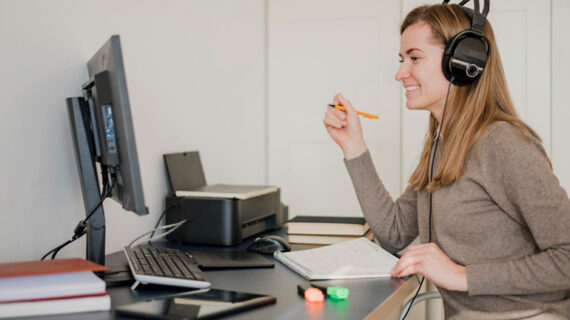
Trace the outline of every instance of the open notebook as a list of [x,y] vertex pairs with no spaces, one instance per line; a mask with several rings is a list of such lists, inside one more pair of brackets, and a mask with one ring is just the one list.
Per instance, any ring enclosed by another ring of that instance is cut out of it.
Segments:
[[312,249],[288,252],[282,252],[276,251],[273,256],[279,261],[291,269],[309,280],[351,279],[362,278],[369,278],[390,277],[390,272],[399,259],[364,237],[346,241],[331,245]]

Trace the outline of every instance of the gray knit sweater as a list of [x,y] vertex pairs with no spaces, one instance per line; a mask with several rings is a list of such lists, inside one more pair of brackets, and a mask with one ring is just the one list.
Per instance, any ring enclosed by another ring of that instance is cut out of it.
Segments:
[[[446,319],[502,319],[538,317],[570,318],[570,200],[550,168],[546,154],[540,143],[533,138],[528,139],[517,128],[506,122],[494,122],[475,143],[467,156],[464,174],[457,181],[434,192],[432,210],[432,239],[454,262],[467,267],[468,292],[455,292],[438,288],[443,298]],[[397,200],[393,201],[377,175],[370,155],[368,151],[356,158],[345,161],[365,217],[381,245],[387,250],[394,253],[406,247],[419,235],[422,244],[428,241],[429,193],[424,189],[416,191],[408,187]],[[434,164],[434,172],[438,172],[439,151]]]

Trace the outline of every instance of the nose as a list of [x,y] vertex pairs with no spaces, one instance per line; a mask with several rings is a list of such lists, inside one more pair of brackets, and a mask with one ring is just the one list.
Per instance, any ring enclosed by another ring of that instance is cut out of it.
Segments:
[[407,78],[410,76],[408,68],[406,63],[404,62],[402,62],[395,75],[395,80],[398,81],[402,81],[402,80]]

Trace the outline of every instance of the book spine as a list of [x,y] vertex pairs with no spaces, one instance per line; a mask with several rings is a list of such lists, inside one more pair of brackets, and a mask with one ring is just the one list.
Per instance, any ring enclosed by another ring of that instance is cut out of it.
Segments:
[[107,296],[108,294],[107,290],[102,292],[96,293],[91,293],[72,295],[56,296],[52,296],[44,298],[21,299],[13,300],[0,301],[0,307],[3,304],[29,302],[50,301],[55,300],[74,299],[92,297],[103,296]]
[[111,307],[111,300],[109,295],[103,295],[105,296],[88,297],[84,298],[56,300],[30,302],[12,303],[8,303],[0,305],[0,318],[25,317],[33,316],[76,313],[99,311],[108,311]]

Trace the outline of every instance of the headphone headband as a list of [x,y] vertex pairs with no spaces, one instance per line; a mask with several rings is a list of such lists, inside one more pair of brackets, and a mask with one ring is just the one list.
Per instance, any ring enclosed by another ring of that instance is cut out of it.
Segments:
[[[467,16],[471,19],[471,29],[478,31],[483,34],[483,29],[485,25],[487,16],[490,8],[490,0],[484,0],[483,12],[480,11],[479,0],[474,0],[474,11],[464,6],[466,4],[471,0],[462,0],[458,5],[462,7]],[[449,4],[449,0],[444,0],[441,4]]]

